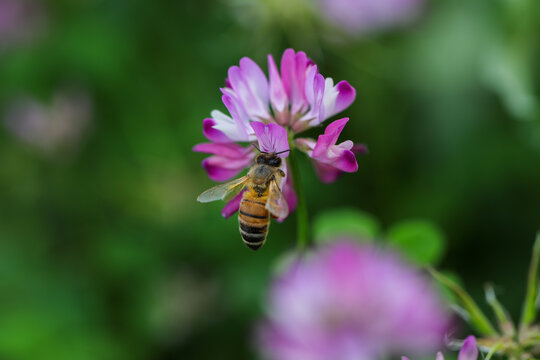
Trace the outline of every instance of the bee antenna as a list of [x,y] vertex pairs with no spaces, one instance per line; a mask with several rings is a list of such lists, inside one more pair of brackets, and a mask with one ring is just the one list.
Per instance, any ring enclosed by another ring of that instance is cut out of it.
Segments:
[[254,143],[250,144],[256,149],[260,152],[258,153],[267,154],[267,152],[263,151],[261,151]]
[[288,150],[284,150],[276,153],[274,154],[279,154],[290,151],[290,149],[286,149]]

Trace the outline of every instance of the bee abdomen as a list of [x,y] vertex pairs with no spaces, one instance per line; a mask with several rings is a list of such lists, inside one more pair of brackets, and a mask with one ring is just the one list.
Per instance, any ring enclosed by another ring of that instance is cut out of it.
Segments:
[[257,250],[264,244],[268,230],[269,220],[269,212],[265,208],[265,202],[247,199],[243,199],[240,206],[239,217],[239,228],[244,244],[252,250]]
[[266,239],[266,232],[262,233],[248,233],[242,230],[240,230],[241,235],[244,242],[246,246],[252,250],[258,250],[264,243]]

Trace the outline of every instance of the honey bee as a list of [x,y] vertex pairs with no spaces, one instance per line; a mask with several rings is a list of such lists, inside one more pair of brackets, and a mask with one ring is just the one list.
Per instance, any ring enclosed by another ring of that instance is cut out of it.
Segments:
[[280,169],[283,160],[277,155],[283,152],[273,153],[261,152],[255,159],[255,163],[250,169],[246,176],[216,186],[207,190],[198,196],[197,201],[204,203],[219,200],[229,201],[239,194],[243,189],[247,188],[242,197],[240,205],[238,218],[240,234],[246,246],[252,250],[258,250],[265,243],[270,222],[270,215],[276,218],[283,218],[287,216],[289,211],[287,202],[280,189],[281,181],[286,174]]

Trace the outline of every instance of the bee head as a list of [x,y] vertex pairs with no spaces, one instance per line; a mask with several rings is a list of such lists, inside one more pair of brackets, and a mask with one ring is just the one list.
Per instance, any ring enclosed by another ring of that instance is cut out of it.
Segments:
[[282,162],[281,158],[277,155],[274,153],[267,153],[261,152],[261,154],[257,155],[256,159],[255,160],[256,164],[262,164],[271,166],[276,167],[280,167]]
[[280,167],[282,163],[282,162],[281,158],[277,155],[279,154],[290,151],[289,149],[275,153],[275,152],[270,153],[261,151],[255,144],[252,144],[259,152],[260,153],[255,159],[256,164],[263,164],[275,167]]

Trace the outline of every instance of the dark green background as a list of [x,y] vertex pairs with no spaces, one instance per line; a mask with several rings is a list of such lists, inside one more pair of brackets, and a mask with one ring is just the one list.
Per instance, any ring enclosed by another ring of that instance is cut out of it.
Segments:
[[[225,110],[219,95],[228,68],[244,56],[252,57],[266,72],[266,54],[279,58],[286,47],[307,51],[325,76],[348,80],[357,90],[357,100],[343,114],[351,119],[340,138],[368,144],[370,154],[358,158],[359,170],[328,186],[319,182],[307,158],[301,158],[302,180],[311,217],[332,208],[355,207],[373,215],[385,228],[405,219],[426,219],[441,228],[447,239],[447,251],[439,267],[458,273],[468,289],[481,301],[483,281],[495,281],[500,298],[517,317],[523,296],[530,249],[540,222],[540,124],[537,110],[528,112],[508,107],[508,94],[515,94],[515,86],[489,71],[489,64],[501,60],[504,68],[523,73],[535,92],[539,85],[538,7],[535,0],[517,2],[513,8],[503,1],[440,0],[430,2],[421,18],[408,28],[344,39],[334,35],[331,28],[297,14],[288,17],[266,12],[265,20],[239,23],[230,9],[249,15],[248,11],[223,1],[63,1],[46,2],[48,22],[45,34],[35,42],[1,50],[0,57],[0,105],[2,112],[13,98],[26,94],[48,103],[57,89],[74,85],[88,90],[94,104],[93,125],[77,151],[69,155],[46,156],[21,142],[3,127],[0,131],[0,358],[5,359],[252,359],[253,326],[260,318],[271,269],[279,255],[295,247],[295,215],[282,224],[273,223],[267,245],[255,254],[242,245],[234,218],[225,221],[220,215],[221,204],[198,204],[194,198],[212,184],[200,166],[203,155],[190,151],[196,143],[203,142],[202,121],[214,109]],[[313,129],[309,134],[314,137],[323,129]],[[504,55],[518,60],[504,62]]]

